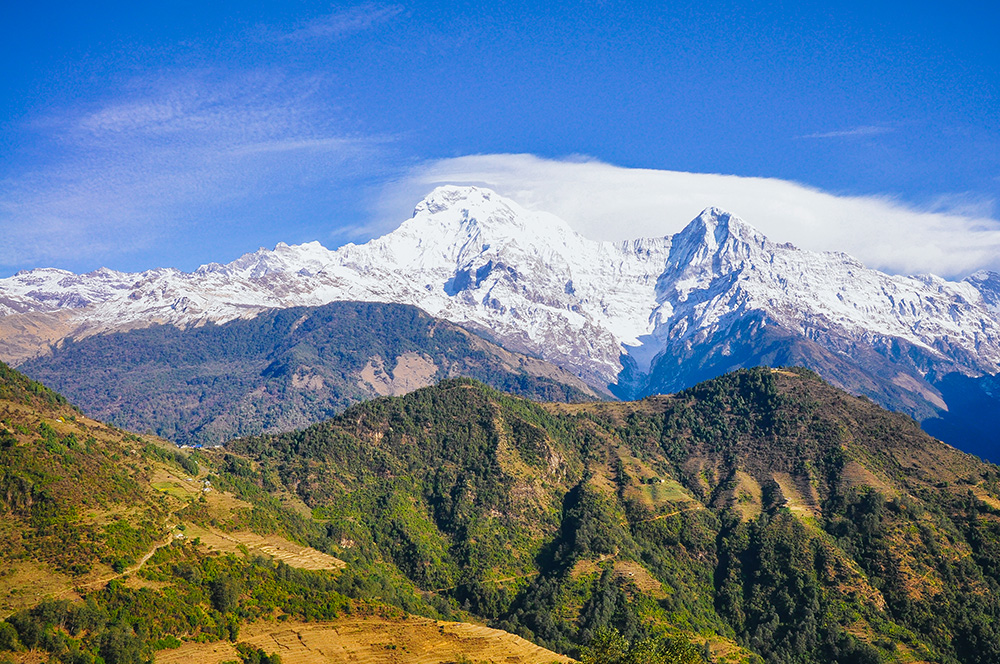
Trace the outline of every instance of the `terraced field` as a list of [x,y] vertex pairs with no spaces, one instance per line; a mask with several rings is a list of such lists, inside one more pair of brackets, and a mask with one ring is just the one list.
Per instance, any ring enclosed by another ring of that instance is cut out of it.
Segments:
[[[436,621],[412,616],[406,620],[394,621],[381,618],[349,619],[326,623],[259,623],[245,627],[241,632],[240,640],[271,653],[279,653],[284,664],[442,664],[450,662],[469,661],[479,664],[537,664],[568,663],[574,660],[537,646],[513,634],[473,624]],[[187,643],[177,649],[157,652],[157,664],[214,664],[239,658],[232,645],[224,642],[202,644]]]
[[224,553],[239,553],[241,545],[253,553],[258,553],[280,560],[293,567],[311,570],[335,570],[345,567],[345,562],[312,548],[299,545],[275,535],[264,537],[248,531],[244,532],[228,533],[192,525],[188,525],[185,533],[186,537],[197,537],[209,551],[218,551]]

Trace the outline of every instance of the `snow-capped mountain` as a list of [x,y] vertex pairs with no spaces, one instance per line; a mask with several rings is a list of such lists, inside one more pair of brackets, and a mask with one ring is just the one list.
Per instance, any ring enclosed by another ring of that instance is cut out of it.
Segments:
[[940,396],[926,380],[928,373],[995,374],[1000,368],[1000,275],[982,272],[960,283],[931,276],[893,276],[869,269],[846,254],[810,252],[770,241],[748,223],[720,209],[708,208],[676,236],[611,243],[587,240],[554,215],[527,210],[485,188],[446,186],[434,190],[396,231],[362,245],[347,245],[331,252],[316,242],[250,253],[228,264],[209,264],[189,274],[168,268],[130,274],[104,269],[82,276],[55,269],[30,270],[0,281],[0,357],[16,363],[30,354],[24,336],[36,335],[35,353],[61,338],[163,322],[181,327],[254,315],[267,308],[322,304],[343,299],[415,304],[431,314],[488,334],[506,346],[538,355],[624,396],[681,386],[683,370],[675,381],[661,375],[673,357],[698,361],[699,347],[712,348],[715,357],[748,362],[749,334],[790,335],[809,348],[828,362],[863,362],[864,379],[853,389],[876,392],[880,380],[939,408]]
[[995,315],[1000,315],[1000,274],[989,271],[979,271],[968,277],[964,281],[974,286],[981,294],[986,304]]

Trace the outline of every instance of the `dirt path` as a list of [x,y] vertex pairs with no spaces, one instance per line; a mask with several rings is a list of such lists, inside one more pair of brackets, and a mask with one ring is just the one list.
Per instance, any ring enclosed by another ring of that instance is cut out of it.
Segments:
[[[169,544],[173,539],[172,534],[156,544],[139,561],[122,572],[108,575],[92,580],[84,582],[78,582],[71,577],[55,574],[44,568],[37,569],[33,574],[46,576],[43,583],[36,582],[31,584],[32,589],[36,589],[34,595],[36,603],[46,599],[62,599],[79,600],[86,590],[102,587],[111,581],[133,574],[141,569],[160,548]],[[4,620],[16,611],[8,609],[5,614],[0,612],[0,620]]]
[[[685,512],[706,509],[702,504],[696,503],[697,504],[668,513],[632,522],[633,524],[644,523],[654,521],[675,516]],[[623,527],[630,524],[627,520],[622,522]]]
[[[342,561],[312,548],[302,546],[276,536],[265,537],[247,532],[226,534],[214,529],[209,529],[187,524],[185,534],[187,538],[201,537],[207,547],[225,553],[237,553],[244,547],[251,552],[263,554],[281,560],[294,567],[313,570],[335,570],[346,566]],[[167,546],[179,538],[175,532],[178,522],[177,513],[188,506],[187,497],[206,495],[200,481],[188,481],[170,469],[162,467],[155,472],[155,478],[161,486],[156,487],[154,481],[154,489],[171,496],[179,503],[164,516],[165,536],[154,544],[138,561],[119,573],[108,574],[89,581],[76,581],[68,577],[64,583],[51,589],[45,596],[56,599],[78,599],[87,591],[103,587],[110,582],[139,572],[161,547]],[[226,511],[239,501],[226,493],[210,492],[206,496],[212,507]],[[183,497],[176,495],[181,490]]]
[[78,584],[62,593],[57,597],[63,597],[83,589],[103,586],[112,581],[134,573],[139,571],[159,549],[170,544],[174,538],[171,532],[164,540],[154,544],[153,548],[144,555],[137,563],[121,572],[116,574],[85,583]]

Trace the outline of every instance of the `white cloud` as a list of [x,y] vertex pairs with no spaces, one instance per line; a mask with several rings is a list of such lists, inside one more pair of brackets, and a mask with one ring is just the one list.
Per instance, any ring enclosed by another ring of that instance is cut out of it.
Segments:
[[747,220],[776,242],[788,242],[814,251],[843,251],[876,268],[895,273],[932,273],[955,278],[984,267],[1000,270],[1000,222],[991,217],[941,209],[919,210],[887,197],[838,196],[792,182],[775,179],[623,168],[588,159],[548,160],[529,155],[500,154],[462,157],[431,162],[412,170],[408,176],[389,186],[380,198],[375,217],[382,221],[368,232],[383,232],[395,226],[432,187],[447,183],[486,185],[530,208],[552,212],[568,221],[578,232],[593,239],[614,240],[674,234],[706,207],[719,206]]

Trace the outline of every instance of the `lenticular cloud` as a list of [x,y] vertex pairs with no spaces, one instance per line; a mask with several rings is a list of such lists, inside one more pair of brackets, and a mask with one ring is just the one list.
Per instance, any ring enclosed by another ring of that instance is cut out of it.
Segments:
[[532,209],[548,211],[566,219],[576,231],[591,239],[616,240],[674,234],[705,207],[718,206],[739,215],[768,235],[814,251],[839,251],[851,254],[871,267],[897,274],[931,273],[949,277],[962,277],[981,268],[1000,269],[1000,223],[996,219],[960,212],[918,210],[887,197],[839,196],[780,179],[623,168],[588,159],[548,160],[529,155],[502,154],[459,157],[424,164],[388,190],[379,218],[398,219],[401,211],[438,183],[486,185]]

